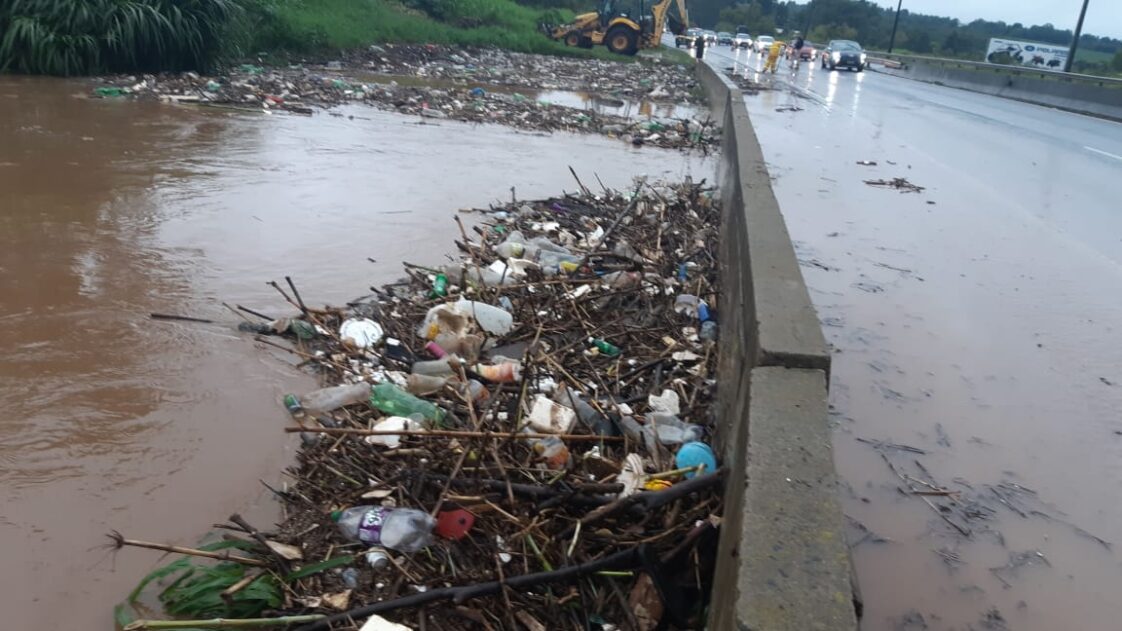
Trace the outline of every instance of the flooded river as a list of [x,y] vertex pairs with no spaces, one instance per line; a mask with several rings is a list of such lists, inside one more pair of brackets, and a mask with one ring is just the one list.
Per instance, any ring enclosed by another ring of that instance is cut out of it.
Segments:
[[[86,83],[0,77],[0,410],[0,541],[5,552],[0,581],[5,629],[112,629],[111,608],[157,560],[156,553],[128,549],[113,556],[103,547],[112,528],[132,537],[191,545],[215,522],[238,510],[262,527],[272,522],[274,506],[257,480],[276,481],[294,445],[280,430],[286,419],[280,396],[317,385],[280,358],[233,331],[237,318],[220,305],[225,300],[279,316],[289,310],[267,282],[291,275],[308,303],[342,302],[399,275],[399,262],[438,263],[457,237],[454,210],[501,199],[545,196],[576,188],[567,164],[593,183],[595,173],[610,187],[625,187],[634,175],[709,177],[710,162],[597,137],[516,133],[502,128],[442,122],[436,125],[360,107],[307,117],[251,115],[204,108],[85,99]],[[216,320],[215,324],[152,322],[149,312],[186,314]]]

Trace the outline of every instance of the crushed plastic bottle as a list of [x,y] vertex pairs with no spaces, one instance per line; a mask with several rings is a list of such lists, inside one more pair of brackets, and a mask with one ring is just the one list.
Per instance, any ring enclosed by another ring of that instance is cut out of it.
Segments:
[[480,335],[470,334],[457,335],[450,333],[446,333],[442,332],[437,335],[433,341],[436,344],[448,354],[452,354],[470,361],[474,360],[478,357],[483,344],[483,339]]
[[438,376],[427,374],[412,374],[407,377],[406,387],[406,391],[414,395],[422,396],[433,394],[442,390],[448,381],[448,377]]
[[433,537],[432,533],[436,523],[435,519],[423,511],[407,508],[393,508],[378,506],[357,506],[341,511],[334,511],[331,516],[344,536],[349,539],[406,553],[418,552],[432,543]]
[[659,441],[662,445],[675,445],[697,441],[703,436],[703,430],[700,426],[684,422],[673,414],[658,412],[648,416],[648,423],[646,427],[653,427]]
[[[299,398],[298,404],[305,413],[314,415],[327,413],[348,405],[356,404],[364,401],[370,396],[371,390],[370,384],[363,382],[353,384],[334,386],[313,391]],[[289,402],[286,396],[286,408]]]
[[496,383],[512,383],[521,381],[521,362],[508,361],[491,365],[477,364],[472,366],[472,371],[487,380]]
[[425,420],[439,424],[445,417],[445,411],[432,403],[419,398],[390,383],[382,383],[373,387],[369,398],[370,405],[390,415],[405,417],[418,413]]

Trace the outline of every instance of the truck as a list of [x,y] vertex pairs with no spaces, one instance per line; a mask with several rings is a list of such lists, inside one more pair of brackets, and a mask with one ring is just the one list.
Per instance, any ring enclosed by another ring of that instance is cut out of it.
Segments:
[[[634,55],[641,49],[661,46],[661,37],[668,24],[671,32],[676,35],[682,35],[689,23],[685,0],[659,0],[653,3],[648,0],[636,0],[632,5],[634,12],[624,8],[619,0],[602,0],[598,10],[577,15],[572,22],[558,26],[542,24],[542,29],[548,36],[569,46],[588,48],[598,45],[604,45],[613,53],[624,55]],[[669,11],[672,1],[677,4],[678,16],[672,16]]]

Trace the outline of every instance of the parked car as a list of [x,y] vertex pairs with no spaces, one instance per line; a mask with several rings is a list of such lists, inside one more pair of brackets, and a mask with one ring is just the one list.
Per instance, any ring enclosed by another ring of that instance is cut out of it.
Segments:
[[866,67],[867,59],[866,54],[858,43],[850,40],[831,40],[820,55],[822,67],[834,70],[839,67],[849,68],[861,72]]
[[711,30],[704,30],[703,32],[706,40],[706,44],[711,46],[716,45],[718,40],[716,32]]
[[775,41],[775,38],[771,36],[761,35],[756,38],[755,43],[755,48],[757,52],[762,53],[768,49]]
[[675,44],[678,49],[684,47],[688,49],[693,47],[697,37],[701,36],[702,32],[701,28],[689,28],[682,34],[675,36]]
[[718,32],[717,35],[717,45],[725,45],[732,46],[733,42],[733,35],[728,32]]
[[750,35],[744,32],[737,33],[733,39],[732,48],[752,48],[753,41]]

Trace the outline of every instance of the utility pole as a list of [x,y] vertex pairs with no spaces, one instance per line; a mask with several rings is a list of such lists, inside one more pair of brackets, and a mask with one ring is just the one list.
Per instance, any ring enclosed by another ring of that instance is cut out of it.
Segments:
[[1089,0],[1083,0],[1082,6],[1074,33],[1074,35],[1064,67],[1064,72],[1070,72],[1075,58],[1079,40],[1080,39],[1085,16]]
[[890,42],[887,53],[891,53],[893,50],[897,29],[900,13],[902,2],[902,0],[899,0],[897,9],[895,14],[893,26],[891,34]]

